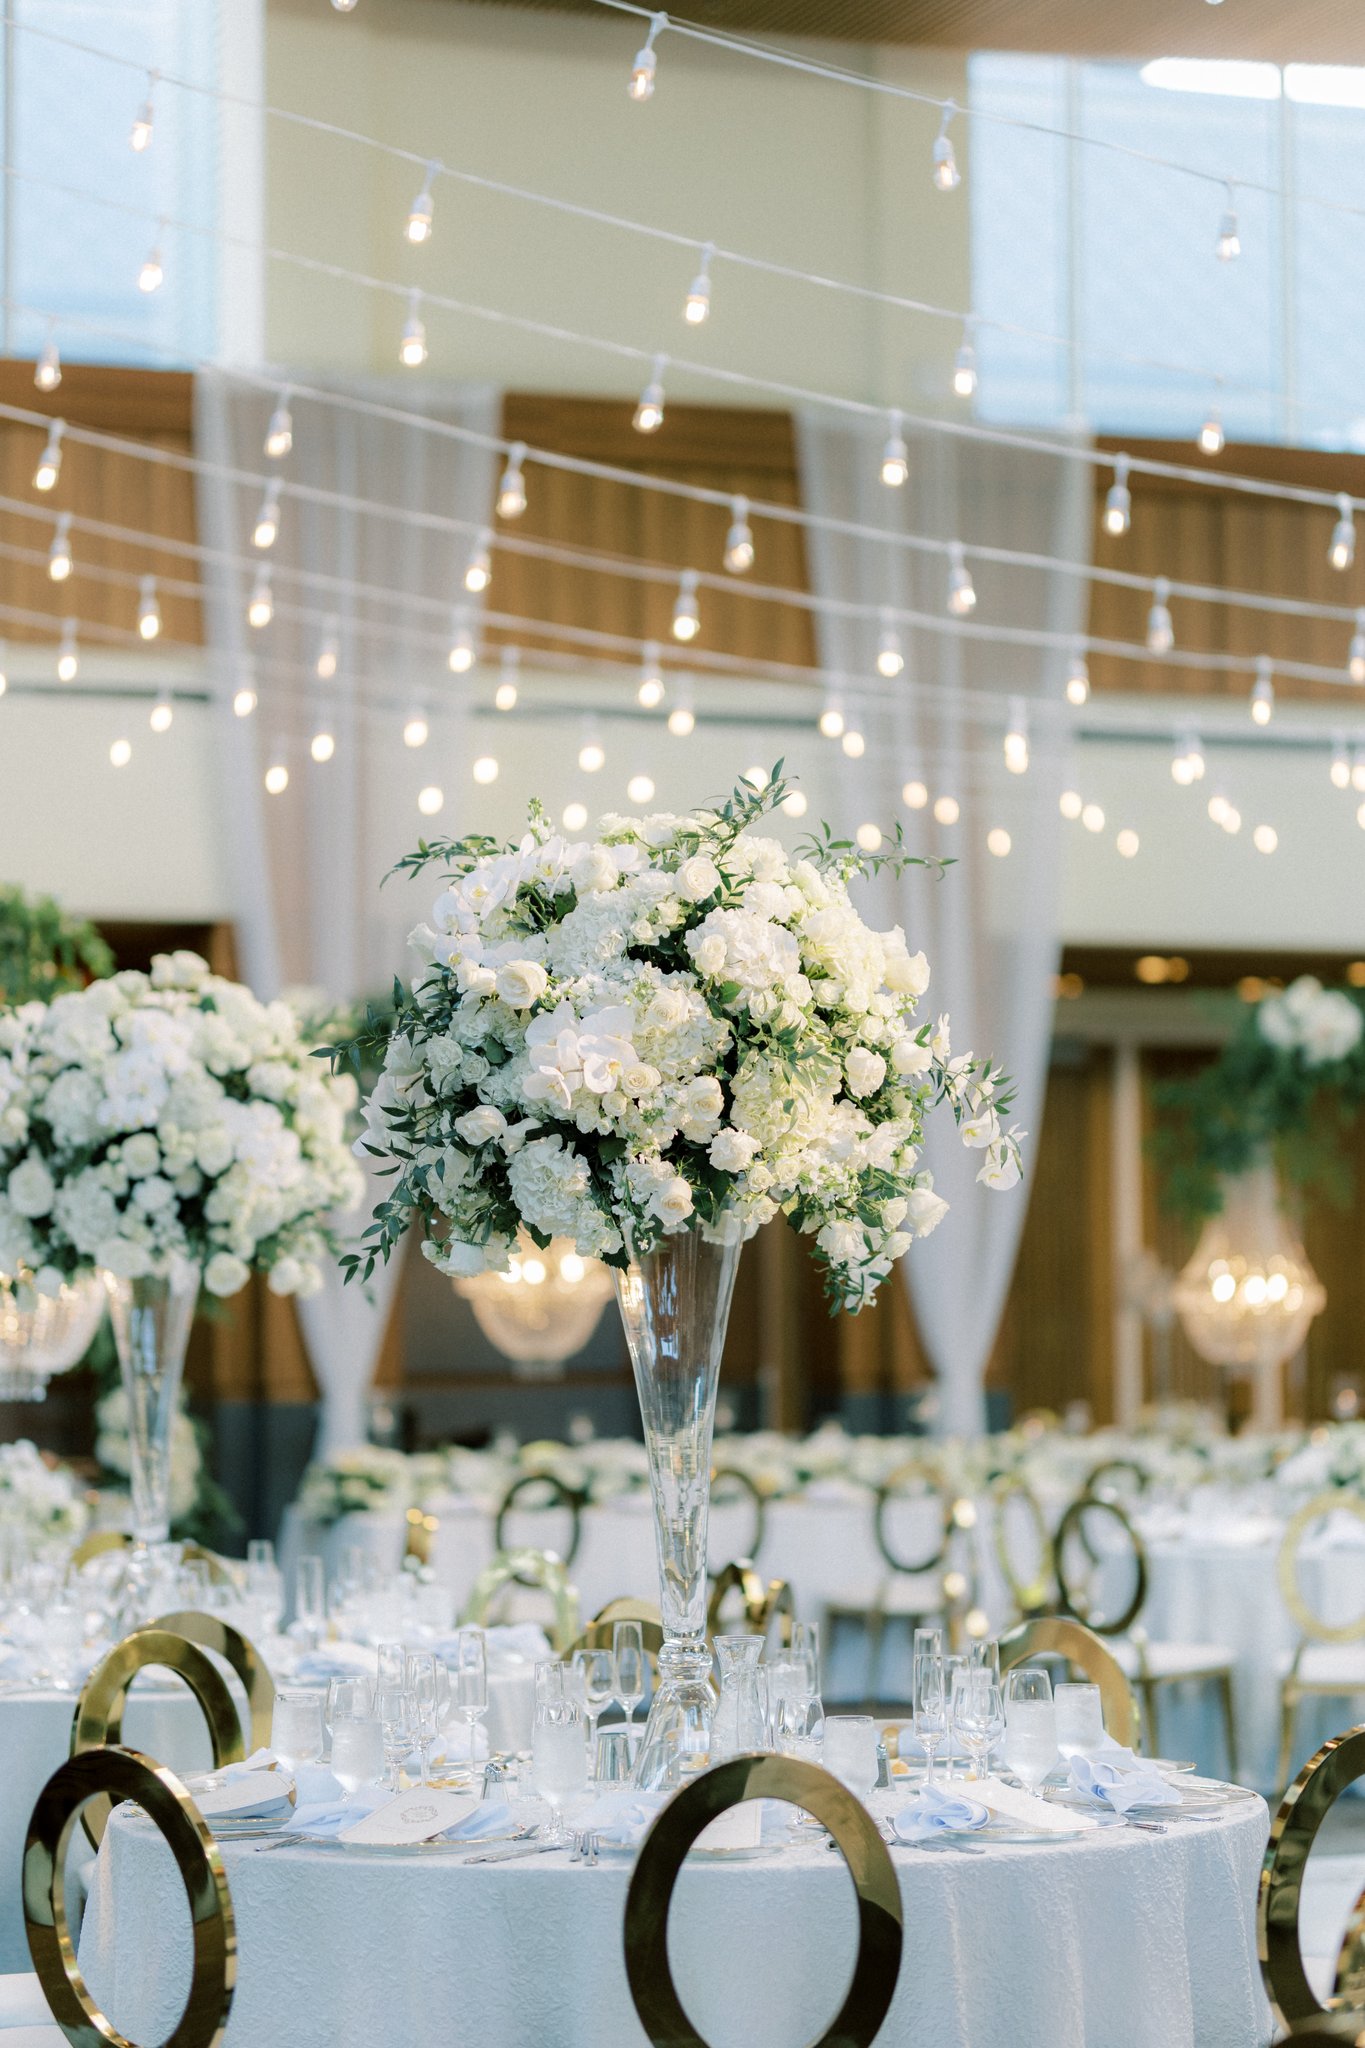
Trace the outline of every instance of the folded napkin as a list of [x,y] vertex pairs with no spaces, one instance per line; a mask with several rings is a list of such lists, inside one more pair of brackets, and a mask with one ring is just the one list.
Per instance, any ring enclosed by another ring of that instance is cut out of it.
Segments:
[[[476,1724],[471,1731],[470,1723],[452,1723],[443,1730],[430,1747],[429,1760],[434,1767],[443,1764],[464,1764],[486,1760],[489,1754],[489,1740],[486,1730]],[[421,1752],[415,1747],[404,1766],[411,1772],[420,1768]],[[471,1755],[471,1732],[473,1737],[473,1746]]]
[[1179,1806],[1183,1795],[1146,1759],[1136,1757],[1131,1750],[1117,1747],[1073,1756],[1070,1762],[1070,1782],[1073,1789],[1095,1803],[1124,1815],[1136,1807]]
[[988,1806],[976,1800],[934,1784],[924,1786],[894,1814],[892,1824],[898,1839],[907,1842],[921,1841],[945,1830],[970,1830],[985,1826],[989,1818]]
[[282,1833],[324,1836],[334,1836],[356,1821],[392,1799],[393,1794],[387,1787],[361,1786],[347,1800],[334,1778],[330,1797],[297,1806],[292,1819],[285,1824]]
[[987,1805],[992,1814],[1002,1820],[1041,1834],[1070,1833],[1092,1829],[1101,1823],[1071,1809],[1061,1808],[1019,1788],[1006,1784],[998,1778],[989,1776],[973,1783],[972,1789],[976,1797]]
[[576,1818],[575,1827],[594,1831],[602,1840],[617,1846],[630,1847],[639,1843],[666,1801],[666,1796],[625,1787],[600,1794],[589,1808]]
[[195,1792],[195,1799],[201,1813],[209,1821],[286,1818],[293,1810],[293,1780],[280,1772],[265,1770],[243,1773],[238,1766],[238,1775]]

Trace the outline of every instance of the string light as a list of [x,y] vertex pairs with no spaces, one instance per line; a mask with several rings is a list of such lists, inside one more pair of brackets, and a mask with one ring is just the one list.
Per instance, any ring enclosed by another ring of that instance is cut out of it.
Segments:
[[520,659],[519,650],[513,646],[505,646],[501,652],[501,677],[494,694],[495,708],[500,712],[509,712],[515,708],[518,700],[518,678]]
[[4,696],[8,689],[8,677],[6,672],[8,664],[4,641],[0,641],[0,697]]
[[264,452],[267,457],[274,460],[282,460],[291,452],[293,443],[292,418],[289,402],[289,387],[283,387],[280,392],[268,423],[264,443]]
[[960,806],[957,799],[950,795],[943,795],[935,800],[933,807],[933,816],[938,823],[947,826],[956,824],[960,816]]
[[424,708],[419,705],[412,708],[405,719],[402,735],[404,745],[410,749],[419,749],[427,743],[429,736],[429,722]]
[[141,267],[138,277],[138,288],[143,294],[150,295],[158,291],[164,282],[164,270],[160,243],[153,246]]
[[65,431],[65,421],[58,419],[52,422],[45,445],[33,477],[33,487],[40,492],[49,492],[54,488],[60,476],[63,452],[62,444]]
[[233,695],[232,706],[234,715],[239,718],[245,718],[251,716],[257,708],[258,698],[256,690],[249,684],[242,684]]
[[147,575],[140,578],[137,624],[140,637],[145,641],[156,640],[162,629],[162,619],[154,577]]
[[1240,255],[1242,247],[1240,237],[1234,185],[1230,180],[1226,187],[1226,207],[1220,218],[1218,233],[1215,248],[1218,259],[1224,262],[1232,261]]
[[752,567],[755,557],[753,537],[748,520],[749,502],[746,496],[737,495],[731,503],[731,523],[727,534],[723,558],[723,566],[730,574],[743,574]]
[[478,758],[473,763],[471,772],[475,783],[486,786],[497,780],[499,772],[499,764],[495,756],[486,755]]
[[35,365],[34,383],[41,392],[49,393],[58,388],[62,379],[62,369],[58,348],[50,322],[48,332]]
[[315,661],[315,674],[319,680],[330,681],[334,679],[338,670],[340,654],[340,642],[335,623],[330,620],[325,627]]
[[1339,739],[1334,742],[1329,772],[1330,781],[1336,789],[1345,790],[1351,786],[1351,766],[1348,751],[1343,741]]
[[79,667],[79,658],[76,621],[68,618],[63,625],[57,663],[57,677],[66,684],[76,679]]
[[1205,456],[1213,457],[1223,452],[1226,440],[1219,407],[1214,403],[1199,430],[1196,444]]
[[130,146],[135,153],[143,153],[148,149],[153,139],[154,121],[154,92],[158,74],[151,70],[148,74],[147,94],[134,119],[130,134]]
[[665,397],[662,378],[668,357],[661,354],[654,357],[649,378],[641,392],[633,417],[633,425],[636,431],[645,434],[652,434],[661,428],[665,415]]
[[418,793],[417,806],[422,816],[435,816],[443,809],[445,800],[443,790],[437,785],[427,785]]
[[519,441],[511,445],[499,485],[496,501],[496,513],[503,519],[513,520],[522,517],[528,504],[523,466],[527,451],[526,443]]
[[631,777],[627,785],[627,795],[631,803],[642,807],[652,801],[655,795],[655,783],[647,773],[641,773]]
[[656,13],[651,20],[645,43],[634,58],[627,89],[630,100],[640,103],[647,101],[654,95],[656,79],[657,57],[654,45],[659,34],[668,24],[667,13]]
[[696,720],[692,700],[691,684],[684,679],[677,687],[676,700],[667,717],[667,729],[672,736],[682,738],[690,737],[695,728]]
[[110,764],[117,769],[128,765],[132,756],[132,748],[130,742],[124,737],[118,737],[111,744],[109,751]]
[[1267,824],[1259,824],[1254,829],[1252,836],[1255,849],[1266,855],[1273,853],[1278,847],[1278,835],[1274,827]]
[[832,740],[840,738],[845,730],[846,719],[840,700],[836,693],[828,692],[818,720],[818,730],[823,737]]
[[1229,804],[1222,821],[1222,829],[1230,836],[1236,836],[1240,831],[1243,822],[1241,814],[1235,807]]
[[[447,658],[448,669],[454,674],[467,673],[473,665],[475,652],[472,632],[466,615],[462,608],[456,608],[452,615],[451,638]],[[468,571],[465,580],[468,586]]]
[[933,146],[932,157],[932,178],[936,189],[946,192],[956,189],[962,181],[948,129],[956,109],[955,103],[948,101],[943,107],[940,130]]
[[879,638],[876,666],[878,673],[886,679],[892,679],[900,674],[904,667],[904,657],[900,635],[895,627],[886,622],[882,628]]
[[149,724],[152,731],[160,735],[170,730],[173,723],[174,713],[173,702],[168,692],[162,691],[154,703],[149,716]]
[[248,623],[254,628],[259,630],[269,625],[273,616],[273,597],[270,566],[264,563],[257,571],[247,610]]
[[1269,657],[1263,655],[1257,658],[1256,675],[1250,698],[1250,716],[1258,726],[1265,727],[1270,723],[1274,713],[1275,699],[1272,664]]
[[1208,800],[1207,807],[1207,814],[1211,822],[1220,827],[1225,825],[1230,806],[1225,794],[1220,790],[1215,790]]
[[48,558],[48,575],[53,582],[64,582],[71,575],[73,564],[70,539],[71,515],[68,511],[59,516],[50,546]]
[[414,289],[409,295],[407,316],[400,339],[399,360],[404,367],[419,368],[427,361],[428,353],[425,327],[418,310],[421,297],[420,292]]
[[909,471],[908,450],[903,431],[903,414],[894,408],[889,415],[890,429],[881,456],[880,475],[882,483],[889,488],[900,488],[907,482]]
[[1065,692],[1067,701],[1076,708],[1082,706],[1088,701],[1090,694],[1090,681],[1087,658],[1084,650],[1078,649],[1071,655]]
[[1012,840],[1008,831],[1000,827],[995,827],[988,832],[986,841],[987,847],[991,854],[999,858],[1008,857],[1012,847]]
[[1080,814],[1080,821],[1085,829],[1093,834],[1098,834],[1103,831],[1105,824],[1105,815],[1101,806],[1093,802],[1084,805]]
[[325,725],[319,726],[314,732],[310,742],[310,754],[314,762],[321,765],[331,761],[335,752],[335,737]]
[[408,242],[414,245],[424,244],[431,238],[433,223],[433,208],[432,185],[438,166],[429,162],[422,187],[412,205],[405,226],[405,235]]
[[567,831],[576,832],[583,830],[588,821],[588,809],[581,801],[572,801],[565,805],[562,815],[562,823]]
[[1009,774],[1020,775],[1026,773],[1029,766],[1029,752],[1026,707],[1022,698],[1016,696],[1010,699],[1008,724],[1003,743],[1004,764]]
[[1121,454],[1114,463],[1114,480],[1107,493],[1103,517],[1104,530],[1111,536],[1120,537],[1128,533],[1131,526],[1132,504],[1128,479],[1130,471],[1130,457]]
[[649,642],[644,646],[637,690],[637,700],[642,707],[648,710],[656,709],[664,699],[665,687],[659,657],[658,643]]
[[702,247],[699,269],[689,288],[684,307],[684,318],[690,325],[697,326],[703,324],[709,316],[711,287],[710,266],[714,256],[714,244],[708,243]]
[[466,590],[474,594],[481,593],[490,586],[492,575],[490,546],[491,536],[489,529],[485,528],[479,532],[469,556],[464,575],[464,583]]
[[578,754],[578,766],[585,773],[597,773],[604,767],[606,759],[605,749],[596,737],[590,735],[581,745]]
[[1205,777],[1206,763],[1197,735],[1192,732],[1187,732],[1177,737],[1171,768],[1172,779],[1182,786],[1189,786]]
[[682,573],[679,590],[674,606],[671,627],[673,637],[681,642],[690,642],[700,633],[700,618],[696,592],[698,579],[696,571],[688,570]]
[[856,827],[855,840],[861,851],[868,853],[875,853],[881,848],[883,837],[882,832],[875,822],[867,821]]
[[840,744],[845,757],[856,760],[863,758],[866,746],[865,735],[855,727],[847,727],[841,735]]
[[973,343],[973,327],[970,317],[964,324],[962,339],[955,357],[952,382],[955,394],[963,398],[971,398],[978,388],[978,375],[975,349]]
[[808,801],[804,791],[798,789],[791,789],[781,801],[781,808],[786,815],[799,819],[807,813]]
[[925,808],[928,802],[928,789],[922,780],[911,779],[902,786],[902,800],[908,809],[917,810]]
[[1352,500],[1347,493],[1339,493],[1337,499],[1338,517],[1334,526],[1329,547],[1329,562],[1335,570],[1344,571],[1350,568],[1354,562],[1356,540]]
[[253,544],[259,550],[267,550],[274,546],[279,531],[281,480],[275,476],[267,485],[257,514],[253,532]]
[[1148,615],[1146,641],[1149,652],[1160,657],[1170,653],[1174,645],[1173,623],[1169,607],[1169,581],[1161,576],[1154,584],[1153,601]]
[[1365,607],[1356,611],[1355,629],[1350,645],[1348,657],[1348,671],[1351,681],[1357,683],[1365,683]]
[[283,794],[289,784],[289,772],[286,756],[286,749],[282,740],[277,739],[273,745],[271,755],[263,778],[265,790],[272,796]]
[[1073,790],[1066,790],[1059,796],[1059,809],[1064,819],[1074,822],[1081,818],[1083,809],[1083,801],[1079,793]]
[[1365,747],[1357,746],[1353,753],[1351,775],[1352,788],[1358,793],[1365,792]]
[[1138,833],[1130,828],[1124,828],[1117,834],[1115,843],[1117,852],[1125,859],[1135,858],[1140,849],[1140,842]]
[[952,541],[949,550],[950,565],[947,602],[949,611],[956,617],[966,617],[974,611],[977,600],[972,578],[966,562],[962,544],[958,541]]

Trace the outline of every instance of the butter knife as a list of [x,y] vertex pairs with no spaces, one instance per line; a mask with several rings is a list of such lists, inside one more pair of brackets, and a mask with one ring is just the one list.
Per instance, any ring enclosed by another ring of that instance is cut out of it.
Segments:
[[550,1852],[567,1845],[555,1842],[530,1841],[503,1848],[497,1848],[467,1856],[462,1859],[465,1865],[485,1863],[501,1863],[527,1856]]

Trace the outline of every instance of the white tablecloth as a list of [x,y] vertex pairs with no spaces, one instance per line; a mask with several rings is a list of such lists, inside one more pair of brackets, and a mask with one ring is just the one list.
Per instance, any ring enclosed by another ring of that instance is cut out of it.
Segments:
[[[21,1889],[22,1852],[29,1818],[43,1784],[68,1757],[75,1700],[71,1693],[37,1690],[0,1694],[0,1975],[32,1969],[24,1928]],[[139,1681],[131,1695],[123,1726],[124,1742],[179,1770],[204,1770],[211,1762],[209,1739],[199,1706],[183,1687]]]
[[[1272,2034],[1255,1959],[1252,1904],[1268,1823],[1263,1805],[1246,1801],[1213,1824],[1175,1826],[1164,1837],[1117,1829],[1076,1843],[991,1848],[983,1857],[894,1851],[905,1909],[906,1953],[881,2048],[1260,2048]],[[557,1852],[502,1866],[466,1866],[456,1859],[297,1848],[266,1854],[230,1841],[223,1849],[237,1920],[239,1974],[226,2048],[405,2048],[432,2040],[453,2048],[646,2048],[625,1980],[621,1937],[629,1858],[583,1868]],[[680,1996],[713,2048],[793,2048],[829,2022],[842,1996],[855,1949],[853,1892],[839,1858],[814,1845],[745,1862],[687,1866],[674,1896],[671,1953]],[[163,2039],[177,2016],[188,1979],[188,1928],[171,1855],[142,1818],[118,1815],[106,1834],[79,1954],[88,1983],[117,2025],[137,2039]]]

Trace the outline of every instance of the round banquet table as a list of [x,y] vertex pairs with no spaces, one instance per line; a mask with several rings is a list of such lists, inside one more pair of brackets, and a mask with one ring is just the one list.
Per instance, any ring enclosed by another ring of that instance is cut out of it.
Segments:
[[[878,2048],[1217,2048],[1264,2048],[1272,2031],[1254,1954],[1253,1903],[1268,1821],[1263,1803],[1246,1799],[1208,1823],[1176,1825],[1160,1836],[1116,1827],[1071,1843],[990,1846],[983,1855],[893,1850],[905,1913],[905,1952],[894,2002]],[[237,1922],[238,1978],[225,2048],[401,2048],[436,2039],[449,2048],[648,2048],[624,1978],[622,1927],[631,1856],[606,1857],[590,1869],[555,1851],[502,1865],[466,1866],[460,1854],[293,1847],[262,1854],[258,1843],[222,1844]],[[743,1861],[688,1863],[674,1893],[670,1949],[679,1994],[712,2048],[798,2048],[835,2014],[856,1951],[853,1890],[841,1861],[815,1841]],[[98,1861],[80,1947],[80,1967],[111,2020],[138,2040],[165,2039],[178,2016],[190,1972],[185,1898],[169,1852],[144,1818],[124,1808],[111,1823]]]
[[[74,1693],[37,1689],[0,1692],[0,1975],[32,1969],[24,1927],[21,1887],[23,1847],[29,1818],[43,1784],[68,1756],[75,1705]],[[133,1687],[124,1721],[124,1742],[181,1771],[203,1770],[212,1763],[209,1740],[201,1709],[182,1685],[139,1680]]]

